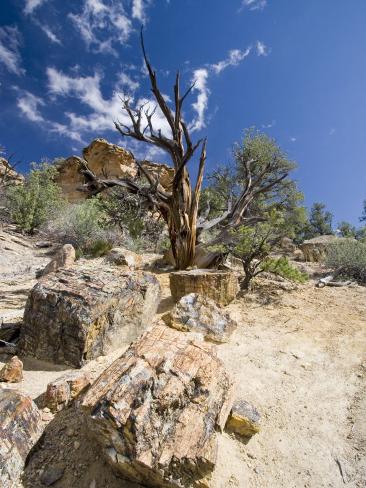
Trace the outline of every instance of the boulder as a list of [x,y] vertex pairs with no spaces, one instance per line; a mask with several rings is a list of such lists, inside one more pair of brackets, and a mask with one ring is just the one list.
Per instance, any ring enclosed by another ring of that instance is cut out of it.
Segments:
[[216,355],[216,346],[193,340],[191,334],[184,334],[159,323],[140,338],[100,376],[87,392],[82,402],[82,408],[87,419],[88,431],[100,445],[101,451],[115,469],[125,478],[149,487],[199,487],[208,486],[205,481],[215,467],[217,448],[216,431],[224,427],[233,399],[233,386],[221,362]]
[[302,250],[300,249],[296,249],[293,253],[293,258],[295,261],[299,261],[301,262],[305,260],[304,254]]
[[18,383],[18,382],[22,381],[23,377],[23,364],[17,356],[13,356],[3,367],[0,371],[0,382]]
[[4,389],[0,389],[0,486],[3,488],[13,488],[18,485],[27,455],[38,440],[42,433],[43,429],[40,412],[32,400],[28,397],[14,390]]
[[177,301],[184,296],[191,293],[196,293],[211,298],[220,305],[224,306],[229,304],[236,296],[239,290],[238,278],[234,273],[222,270],[195,269],[187,271],[178,271],[170,274],[170,288],[173,299]]
[[45,407],[49,408],[51,412],[55,413],[62,410],[72,402],[83,391],[91,384],[91,378],[88,372],[80,371],[73,371],[58,378],[47,385],[47,389],[42,402]]
[[19,173],[13,169],[10,163],[4,158],[0,157],[0,184],[5,186],[12,185],[20,185],[24,183],[24,176]]
[[181,331],[189,331],[201,333],[205,339],[220,343],[227,342],[230,336],[237,326],[237,323],[231,319],[229,314],[224,312],[216,305],[214,301],[207,297],[202,296],[195,293],[191,293],[181,298],[172,311],[165,314],[162,318],[167,325]]
[[[83,149],[82,156],[87,162],[90,169],[98,176],[105,178],[129,178],[133,180],[140,176],[140,170],[132,153],[119,146],[109,143],[103,139],[95,139],[87,147]],[[89,197],[88,191],[79,191],[86,182],[85,178],[80,172],[82,158],[76,156],[72,156],[59,162],[57,166],[58,174],[56,181],[60,186],[64,195],[68,201],[74,203],[85,199]],[[140,162],[145,170],[155,176],[159,176],[160,183],[166,190],[170,190],[175,171],[170,167],[163,164],[153,163],[149,161]]]
[[44,269],[40,274],[40,276],[44,276],[48,274],[56,271],[61,268],[66,268],[70,267],[74,264],[76,257],[75,248],[70,244],[65,244],[56,254],[50,262]]
[[109,267],[102,262],[82,262],[69,269],[63,268],[42,278],[31,291],[26,304],[19,342],[19,354],[33,356],[38,359],[80,367],[88,361],[101,355],[106,354],[129,343],[141,334],[150,322],[156,311],[160,300],[160,284],[154,276],[147,273],[137,273],[124,272],[116,267]]
[[124,266],[128,267],[128,269],[132,270],[137,269],[141,269],[143,263],[142,256],[139,255],[133,252],[121,247],[117,247],[110,250],[105,259],[107,262],[119,266]]
[[234,404],[230,413],[225,429],[236,434],[243,437],[250,437],[255,434],[259,432],[260,428],[260,415],[256,408],[251,404],[244,400],[237,400]]
[[305,261],[316,262],[322,262],[326,257],[327,253],[327,249],[329,245],[336,242],[347,241],[356,241],[352,238],[337,237],[333,235],[323,235],[304,241],[300,246],[300,248],[303,252]]
[[280,246],[282,250],[286,253],[292,254],[296,249],[296,245],[294,244],[293,240],[287,237],[283,237],[280,242]]

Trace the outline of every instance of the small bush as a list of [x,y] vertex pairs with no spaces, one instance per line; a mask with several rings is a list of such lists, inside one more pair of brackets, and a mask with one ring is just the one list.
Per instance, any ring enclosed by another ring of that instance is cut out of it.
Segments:
[[43,229],[46,234],[62,243],[71,243],[75,248],[79,257],[83,255],[93,257],[97,257],[101,256],[107,252],[114,246],[119,244],[120,242],[118,233],[108,226],[106,215],[102,208],[98,199],[89,199],[81,203],[69,205],[65,207],[50,221],[45,225]]
[[362,284],[366,284],[366,244],[362,242],[354,240],[345,241],[341,240],[339,242],[335,242],[329,245],[327,249],[326,265],[335,270],[337,274],[346,278],[355,280]]
[[57,171],[56,168],[46,163],[42,163],[38,165],[33,164],[30,172],[25,181],[24,185],[14,186],[9,186],[6,190],[6,207],[10,217],[24,232],[32,233],[54,215],[64,204],[60,187],[53,181]]
[[261,270],[272,273],[295,282],[303,283],[308,280],[308,275],[302,272],[295,267],[291,265],[286,257],[282,257],[277,259],[271,258],[267,258],[261,265]]

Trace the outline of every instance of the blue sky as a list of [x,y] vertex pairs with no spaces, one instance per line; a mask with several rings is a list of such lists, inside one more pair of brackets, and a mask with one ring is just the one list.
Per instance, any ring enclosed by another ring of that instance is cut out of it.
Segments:
[[[299,167],[295,175],[309,205],[315,201],[323,201],[334,215],[335,221],[348,220],[357,224],[366,190],[366,0],[125,0],[0,0],[0,144],[21,161],[21,169],[25,171],[31,162],[77,153],[94,138],[101,137],[125,146],[113,128],[113,120],[118,117],[123,121],[118,95],[127,92],[137,101],[152,101],[138,43],[139,26],[145,23],[145,39],[151,61],[158,71],[162,91],[170,96],[176,68],[181,70],[183,83],[188,84],[196,78],[195,89],[186,106],[185,116],[197,137],[208,135],[208,171],[221,163],[230,163],[232,144],[241,138],[244,129],[254,125],[274,137]],[[165,161],[165,156],[129,143],[129,148],[140,156]],[[158,113],[155,122],[164,129],[164,122]]]

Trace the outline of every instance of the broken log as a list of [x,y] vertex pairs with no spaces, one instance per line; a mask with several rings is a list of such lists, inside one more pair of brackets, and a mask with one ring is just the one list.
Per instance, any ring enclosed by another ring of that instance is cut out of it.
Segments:
[[215,346],[195,340],[193,334],[184,334],[159,323],[139,339],[97,379],[87,392],[82,402],[90,433],[100,445],[105,456],[111,464],[124,478],[151,487],[162,487],[166,488],[195,486],[207,486],[203,480],[210,475],[215,465],[217,448],[216,430],[223,430],[233,402],[233,386],[220,359],[216,357]]

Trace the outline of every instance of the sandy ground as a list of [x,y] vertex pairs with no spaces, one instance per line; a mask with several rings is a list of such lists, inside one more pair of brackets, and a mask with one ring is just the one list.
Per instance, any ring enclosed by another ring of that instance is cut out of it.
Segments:
[[[218,461],[211,483],[212,488],[238,487],[247,488],[279,488],[366,487],[366,288],[357,286],[348,288],[315,288],[312,281],[291,291],[280,290],[272,283],[259,283],[254,291],[230,304],[227,309],[239,325],[228,344],[218,345],[218,353],[236,382],[238,396],[252,402],[262,414],[262,431],[245,443],[225,433],[219,435]],[[68,409],[50,422],[42,439],[30,457],[23,479],[24,487],[43,487],[40,478],[44,470],[58,463],[62,465],[64,474],[61,480],[52,485],[56,488],[113,488],[134,486],[114,476],[99,455],[97,446],[87,440],[82,422],[75,409]],[[47,383],[65,372],[62,368],[36,361],[25,360],[24,382],[16,387],[36,398],[45,390]],[[158,274],[164,291],[157,318],[172,306],[168,284],[168,274]],[[96,374],[108,365],[113,358],[108,356],[87,366]]]

